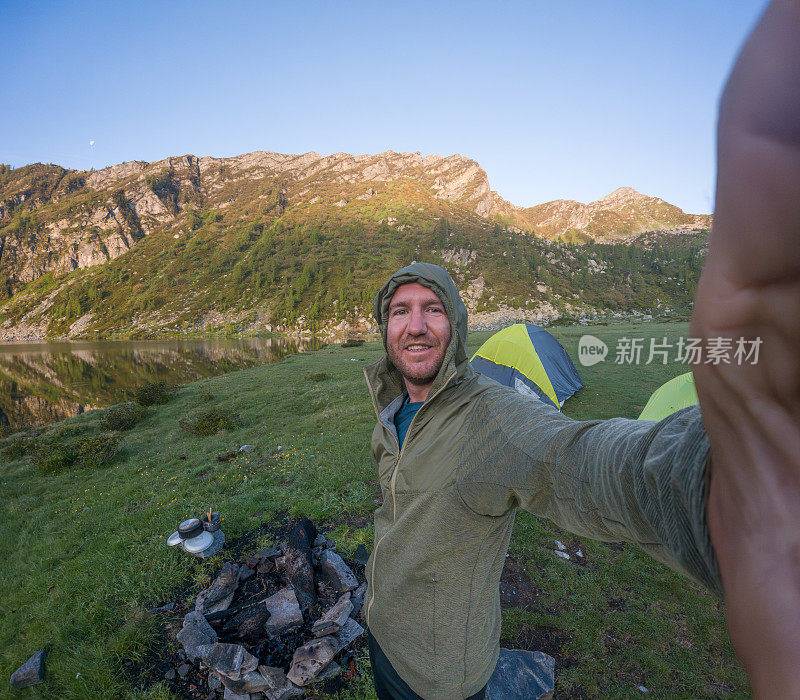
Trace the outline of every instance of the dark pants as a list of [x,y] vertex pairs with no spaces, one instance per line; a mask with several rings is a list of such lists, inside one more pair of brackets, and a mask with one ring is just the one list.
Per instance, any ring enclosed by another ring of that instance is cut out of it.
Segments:
[[[425,700],[410,688],[397,673],[368,629],[367,630],[367,639],[371,664],[376,692],[379,700]],[[484,700],[486,688],[485,687],[476,693],[465,700]]]

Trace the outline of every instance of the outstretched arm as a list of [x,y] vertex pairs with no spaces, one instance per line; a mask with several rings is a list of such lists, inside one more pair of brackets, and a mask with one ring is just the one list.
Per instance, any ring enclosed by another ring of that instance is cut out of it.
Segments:
[[718,128],[718,173],[715,217],[708,260],[697,292],[691,336],[762,339],[758,365],[700,365],[693,368],[704,421],[711,444],[711,475],[707,519],[722,580],[731,640],[745,666],[757,698],[800,698],[800,0],[774,0],[743,48],[722,97]]

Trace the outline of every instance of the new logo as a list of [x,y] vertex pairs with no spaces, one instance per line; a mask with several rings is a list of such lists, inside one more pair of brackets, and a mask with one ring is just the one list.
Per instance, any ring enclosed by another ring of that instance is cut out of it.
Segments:
[[589,367],[596,364],[604,360],[608,353],[608,346],[600,339],[592,335],[584,335],[579,339],[578,350],[578,358],[581,365]]

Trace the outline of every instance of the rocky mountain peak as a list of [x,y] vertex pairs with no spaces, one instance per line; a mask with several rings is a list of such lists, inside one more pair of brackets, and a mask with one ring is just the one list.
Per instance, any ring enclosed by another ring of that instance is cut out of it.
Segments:
[[595,206],[607,208],[612,208],[627,205],[645,200],[653,200],[659,202],[663,202],[663,200],[642,194],[630,187],[621,187],[600,199],[590,203],[589,206]]

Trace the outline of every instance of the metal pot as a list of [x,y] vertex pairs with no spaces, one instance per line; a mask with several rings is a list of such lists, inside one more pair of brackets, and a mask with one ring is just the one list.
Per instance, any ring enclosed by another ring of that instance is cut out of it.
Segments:
[[180,538],[184,540],[193,538],[204,532],[204,527],[200,520],[196,518],[190,518],[179,524],[178,531]]

